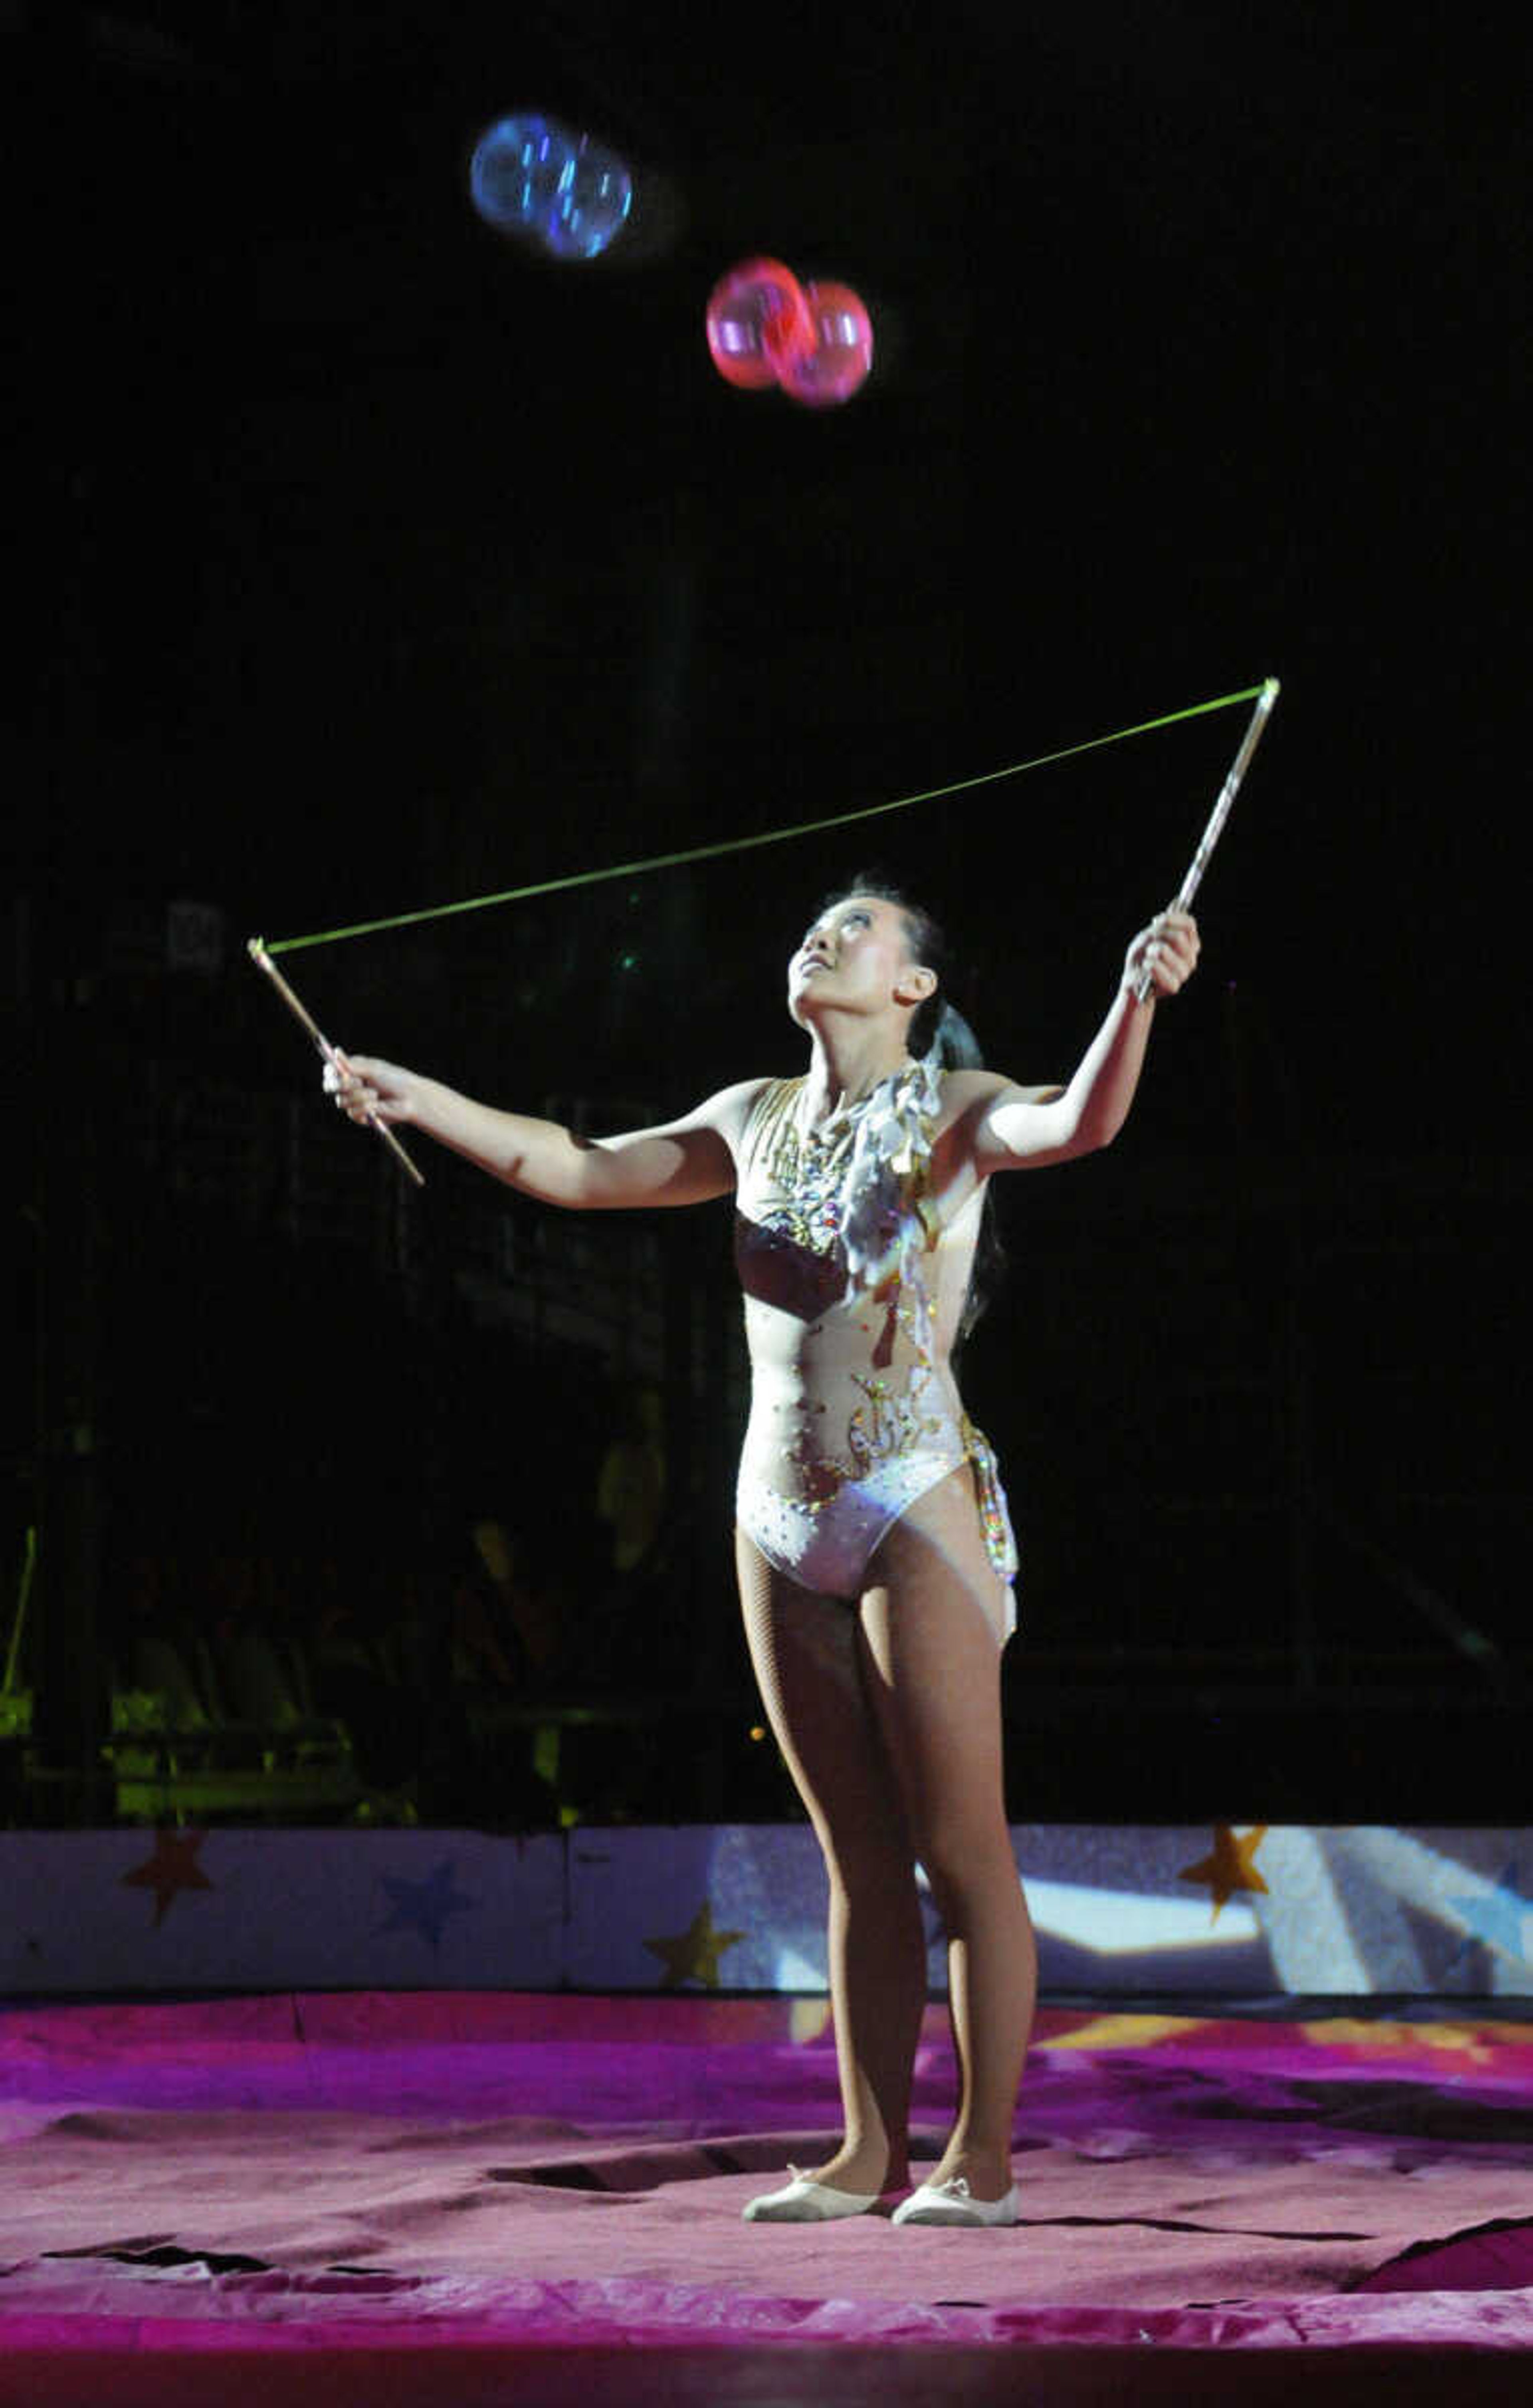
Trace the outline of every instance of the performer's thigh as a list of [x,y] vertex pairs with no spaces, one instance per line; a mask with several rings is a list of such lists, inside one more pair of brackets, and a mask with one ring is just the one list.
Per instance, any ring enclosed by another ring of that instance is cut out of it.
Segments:
[[901,1792],[913,1839],[929,1872],[982,1837],[993,1841],[1005,1828],[999,1667],[1005,1629],[1005,1597],[982,1542],[970,1471],[963,1466],[924,1495],[885,1536],[870,1568],[877,1580],[861,1600],[860,1621],[866,1653],[865,1681]]
[[908,1852],[900,1799],[888,1763],[879,1724],[866,1691],[863,1643],[853,1605],[807,1591],[768,1563],[746,1534],[737,1531],[737,1561],[745,1630],[761,1697],[780,1749],[822,1840],[840,1853],[860,1842]]

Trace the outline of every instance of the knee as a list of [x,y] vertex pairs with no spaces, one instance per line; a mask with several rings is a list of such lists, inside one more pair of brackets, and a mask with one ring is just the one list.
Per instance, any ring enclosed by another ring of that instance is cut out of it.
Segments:
[[1002,1897],[1021,1896],[1021,1881],[1008,1833],[1004,1828],[990,1833],[938,1828],[926,1837],[917,1852],[938,1913],[948,1930],[967,1928],[977,1911],[982,1912]]
[[914,1850],[898,1835],[888,1832],[849,1835],[839,1832],[834,1835],[821,1834],[821,1842],[832,1892],[849,1904],[907,1891],[915,1895],[917,1860]]

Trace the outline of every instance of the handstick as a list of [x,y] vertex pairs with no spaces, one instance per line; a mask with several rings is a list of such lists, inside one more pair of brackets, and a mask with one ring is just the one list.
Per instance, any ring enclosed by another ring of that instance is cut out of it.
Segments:
[[[325,1062],[341,1076],[343,1068],[335,1050],[270,957],[261,938],[249,939],[247,949],[252,961],[265,972],[286,1005],[314,1042]],[[413,1182],[423,1188],[424,1179],[402,1143],[375,1111],[365,1114],[367,1125],[380,1137]]]
[[[1240,783],[1278,697],[1280,681],[1270,677],[1263,684],[1239,747],[1172,907],[1186,910],[1195,896],[1208,863],[1226,820]],[[1142,968],[1133,987],[1137,1002],[1147,1000],[1153,984],[1153,973]]]

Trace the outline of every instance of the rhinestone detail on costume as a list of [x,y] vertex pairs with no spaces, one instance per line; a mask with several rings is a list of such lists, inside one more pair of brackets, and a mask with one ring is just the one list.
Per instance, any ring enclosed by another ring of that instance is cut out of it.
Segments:
[[[804,1081],[782,1081],[764,1098],[752,1149],[760,1152],[774,1193],[755,1223],[760,1231],[830,1264],[839,1255],[847,1273],[842,1303],[866,1302],[871,1345],[868,1368],[846,1374],[862,1399],[848,1413],[839,1448],[824,1444],[824,1403],[786,1403],[776,1409],[802,1418],[780,1458],[797,1474],[796,1508],[814,1516],[871,1470],[940,1439],[953,1426],[938,1383],[931,1300],[924,1266],[943,1234],[930,1187],[932,1131],[940,1104],[940,1074],[930,1059],[910,1064],[814,1130],[798,1127]],[[991,1564],[1008,1584],[1017,1570],[1016,1551],[993,1450],[966,1416],[959,1416],[962,1443],[975,1474],[981,1530]],[[892,1378],[897,1341],[903,1341],[905,1366]]]

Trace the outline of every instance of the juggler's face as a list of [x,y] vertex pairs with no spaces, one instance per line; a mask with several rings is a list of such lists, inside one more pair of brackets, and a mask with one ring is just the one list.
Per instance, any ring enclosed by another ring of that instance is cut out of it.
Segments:
[[872,1012],[896,1006],[906,1009],[923,1000],[931,988],[934,974],[912,962],[902,908],[882,898],[852,894],[829,906],[811,924],[788,964],[788,1005],[791,1016],[805,1027],[828,1010]]

